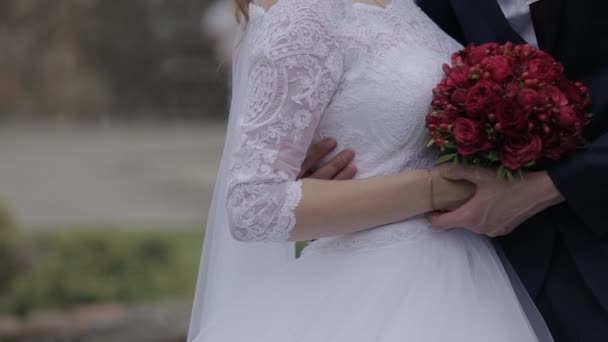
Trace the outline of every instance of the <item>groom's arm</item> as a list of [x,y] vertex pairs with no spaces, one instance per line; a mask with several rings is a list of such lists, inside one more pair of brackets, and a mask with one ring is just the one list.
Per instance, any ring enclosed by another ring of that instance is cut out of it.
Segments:
[[608,189],[608,133],[605,133],[592,143],[589,148],[574,156],[557,164],[548,171],[551,178],[556,187],[565,198],[567,203],[593,232],[601,236],[608,234],[608,207],[607,203]]
[[337,154],[331,160],[326,163],[320,164],[336,147],[337,143],[334,139],[328,138],[311,145],[302,164],[298,178],[310,178],[324,180],[348,180],[353,179],[357,172],[357,169],[353,162],[355,156],[354,151],[348,149],[341,151]]
[[466,41],[457,17],[453,9],[449,0],[416,0],[418,5],[440,28],[462,44],[466,46]]
[[573,156],[554,165],[548,172],[555,185],[564,196],[568,204],[593,232],[601,236],[608,235],[608,207],[607,203],[608,189],[608,65],[600,71],[595,73],[593,77],[588,78],[585,82],[589,87],[593,104],[594,118],[589,130],[588,135],[594,139],[588,148]]

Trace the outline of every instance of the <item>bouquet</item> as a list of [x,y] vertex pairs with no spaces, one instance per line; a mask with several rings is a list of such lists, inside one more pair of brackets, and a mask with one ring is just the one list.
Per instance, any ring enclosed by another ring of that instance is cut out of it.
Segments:
[[589,121],[591,116],[587,109],[591,103],[587,87],[579,82],[572,82],[565,76],[563,66],[547,53],[529,45],[499,44],[489,43],[477,46],[473,44],[452,55],[451,65],[444,64],[445,79],[436,86],[430,112],[426,115],[426,126],[430,133],[431,139],[428,146],[440,149],[439,163],[451,162],[497,168],[499,179],[513,179],[513,174],[532,167],[543,161],[560,159],[585,144],[582,135],[583,126]]

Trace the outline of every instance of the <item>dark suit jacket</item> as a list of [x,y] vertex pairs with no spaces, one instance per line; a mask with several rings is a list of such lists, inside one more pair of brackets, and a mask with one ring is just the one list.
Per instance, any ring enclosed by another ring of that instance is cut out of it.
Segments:
[[[501,239],[505,252],[525,285],[533,297],[541,291],[554,248],[556,239],[561,239],[567,250],[574,260],[580,274],[601,305],[608,311],[608,22],[608,3],[602,0],[544,0],[544,32],[541,48],[550,53],[565,66],[566,72],[570,79],[583,81],[589,86],[593,102],[592,109],[594,117],[586,132],[586,136],[592,143],[587,149],[565,160],[560,161],[549,167],[549,173],[556,186],[566,199],[566,203],[541,212],[520,227],[509,236]],[[418,0],[419,6],[445,31],[463,44],[493,42],[503,43],[508,41],[523,43],[522,39],[511,27],[495,0]]]

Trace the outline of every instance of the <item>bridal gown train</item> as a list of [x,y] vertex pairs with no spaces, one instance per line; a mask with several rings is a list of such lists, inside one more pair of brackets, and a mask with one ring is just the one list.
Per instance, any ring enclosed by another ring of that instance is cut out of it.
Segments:
[[[229,170],[225,200],[230,228],[235,238],[250,243],[271,243],[285,241],[295,223],[294,211],[301,197],[301,182],[297,180],[300,165],[311,142],[327,137],[337,138],[338,150],[350,148],[356,151],[357,179],[434,166],[434,155],[425,148],[427,140],[424,122],[435,84],[442,78],[441,65],[449,61],[450,54],[462,47],[440,30],[411,0],[395,0],[385,8],[344,0],[281,0],[267,11],[254,5],[250,6],[251,31],[246,38],[251,48],[249,64],[246,110],[238,120],[238,140],[232,153],[234,161]],[[316,240],[305,249],[301,257],[267,273],[254,284],[243,284],[239,296],[212,314],[193,338],[195,342],[404,342],[447,342],[525,342],[538,340],[490,243],[486,238],[461,230],[442,232],[434,231],[425,217],[416,218],[352,234]]]

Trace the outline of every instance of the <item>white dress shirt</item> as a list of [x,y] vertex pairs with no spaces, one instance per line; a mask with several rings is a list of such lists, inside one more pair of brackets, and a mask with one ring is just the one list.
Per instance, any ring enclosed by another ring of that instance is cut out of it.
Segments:
[[538,43],[531,15],[530,5],[540,0],[497,0],[503,13],[510,23],[513,29],[528,43],[538,48]]

